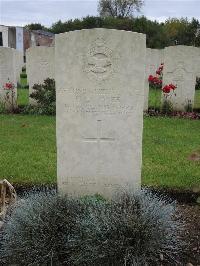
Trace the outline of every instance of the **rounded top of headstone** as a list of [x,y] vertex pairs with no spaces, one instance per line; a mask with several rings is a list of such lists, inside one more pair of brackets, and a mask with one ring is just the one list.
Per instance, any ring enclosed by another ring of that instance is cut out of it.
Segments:
[[72,31],[64,32],[65,33],[56,34],[56,39],[61,38],[68,35],[68,36],[72,34],[80,34],[89,33],[93,34],[95,32],[100,34],[101,33],[106,33],[110,34],[113,33],[118,34],[122,34],[126,35],[128,34],[135,35],[135,37],[145,39],[146,41],[146,34],[131,31],[121,30],[114,29],[100,28],[93,28],[91,29],[84,29]]

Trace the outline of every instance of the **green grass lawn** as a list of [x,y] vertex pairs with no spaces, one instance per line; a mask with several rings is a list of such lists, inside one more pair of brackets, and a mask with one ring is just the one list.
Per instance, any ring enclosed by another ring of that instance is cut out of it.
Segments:
[[[24,78],[20,77],[20,82],[19,86],[17,90],[17,104],[20,106],[24,106],[28,104],[29,102],[29,89],[25,88],[27,89],[23,88],[28,85],[27,80],[27,78]],[[26,73],[26,71],[22,71],[22,73]]]
[[[150,89],[149,94],[149,107],[153,107],[160,108],[161,102],[161,90],[157,89],[159,90]],[[195,93],[194,109],[200,109],[200,90],[196,90]]]
[[[189,189],[200,185],[200,162],[189,161],[188,156],[195,151],[200,151],[200,139],[199,135],[200,129],[200,121],[188,120],[171,118],[145,117],[144,122],[143,153],[142,183],[145,185],[175,188]],[[12,115],[0,115],[0,178],[7,178],[11,183],[28,184],[44,184],[56,182],[56,152],[55,129],[55,117],[42,116]]]
[[0,115],[0,178],[6,178],[12,182],[17,183],[30,183],[32,184],[49,183],[55,182],[56,172],[56,157],[55,134],[55,117],[35,116],[9,115]]
[[17,97],[17,102],[19,106],[24,106],[28,104],[29,100],[29,91],[28,89],[24,89],[18,88],[17,93],[18,94]]
[[[23,87],[27,85],[27,78],[20,78],[20,83],[21,87]],[[25,73],[24,71],[23,73]]]

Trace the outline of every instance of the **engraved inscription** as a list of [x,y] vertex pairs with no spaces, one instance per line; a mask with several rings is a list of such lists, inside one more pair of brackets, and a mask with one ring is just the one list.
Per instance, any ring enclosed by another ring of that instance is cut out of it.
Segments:
[[43,70],[43,67],[45,70],[48,65],[50,63],[41,56],[40,55],[37,59],[37,61],[36,61],[39,68],[39,69]]
[[[98,185],[96,181],[92,179],[88,179],[88,177],[81,176],[83,177],[66,177],[66,180],[61,183],[64,185],[68,185],[66,186],[73,185],[71,184],[77,185],[77,182],[78,183],[80,187],[86,187],[90,186],[95,187],[93,186]],[[105,183],[107,182],[103,183],[104,187],[107,188],[120,188],[122,187],[118,184],[113,182],[114,183]],[[127,186],[129,185],[128,183]]]
[[87,54],[84,58],[84,70],[87,74],[90,79],[94,79],[97,81],[101,81],[107,79],[114,71],[113,53],[111,49],[106,46],[106,41],[101,38],[97,38],[94,43],[94,44],[90,46]]
[[[128,114],[134,112],[134,105],[125,104],[126,101],[122,95],[121,89],[114,88],[112,89],[96,89],[98,88],[87,90],[83,88],[70,88],[57,92],[63,94],[71,94],[70,99],[74,99],[69,102],[64,104],[66,112],[71,113],[69,112],[76,113],[92,113],[96,114],[100,113],[109,114]],[[127,98],[128,101],[128,95]]]

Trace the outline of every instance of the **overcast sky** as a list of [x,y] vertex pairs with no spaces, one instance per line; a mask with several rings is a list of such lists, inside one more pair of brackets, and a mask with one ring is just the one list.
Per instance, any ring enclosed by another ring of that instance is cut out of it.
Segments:
[[[38,0],[0,0],[0,24],[7,25],[15,25],[22,26],[30,23],[34,23],[38,22],[46,26],[49,26],[53,23],[59,20],[65,21],[69,19],[80,18],[84,17],[88,15],[97,15],[97,6],[98,0]],[[200,20],[200,0],[144,0],[145,4],[141,11],[140,15],[144,15],[151,19],[155,19],[159,21],[164,21],[170,17],[186,17],[190,18],[194,17]]]

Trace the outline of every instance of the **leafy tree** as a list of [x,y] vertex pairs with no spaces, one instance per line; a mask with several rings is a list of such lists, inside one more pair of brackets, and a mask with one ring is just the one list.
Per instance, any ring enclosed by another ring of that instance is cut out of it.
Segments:
[[99,2],[98,9],[100,16],[105,17],[109,16],[114,17],[124,18],[125,17],[132,17],[135,11],[140,11],[141,8],[144,2],[142,1],[144,0],[100,0]]
[[197,34],[200,27],[200,22],[194,18],[190,21],[185,18],[177,19],[175,18],[169,19],[164,23],[159,23],[158,21],[154,21],[150,20],[143,16],[135,18],[131,17],[114,17],[110,16],[102,17],[87,16],[87,17],[80,19],[69,20],[64,22],[61,21],[55,22],[49,30],[56,34],[64,32],[72,31],[77,30],[95,28],[103,28],[123,30],[132,31],[146,34],[147,43],[147,47],[152,48],[156,48],[160,49],[167,46],[179,44],[186,45],[191,45],[200,46],[200,33]]
[[27,25],[26,24],[25,28],[31,30],[45,30],[46,29],[45,26],[44,26],[39,23],[32,23]]

